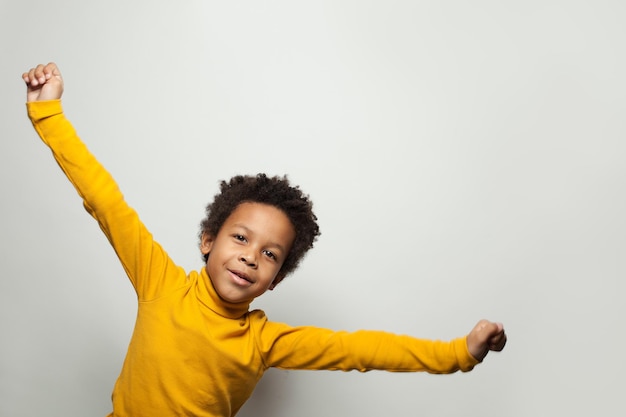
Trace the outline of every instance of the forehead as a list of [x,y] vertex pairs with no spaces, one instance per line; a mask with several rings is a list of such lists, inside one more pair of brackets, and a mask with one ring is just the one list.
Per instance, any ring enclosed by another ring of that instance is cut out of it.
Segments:
[[251,202],[243,202],[229,215],[222,228],[228,228],[239,227],[248,231],[258,237],[270,241],[288,249],[292,244],[295,237],[295,229],[286,214],[281,210],[273,206],[267,204]]

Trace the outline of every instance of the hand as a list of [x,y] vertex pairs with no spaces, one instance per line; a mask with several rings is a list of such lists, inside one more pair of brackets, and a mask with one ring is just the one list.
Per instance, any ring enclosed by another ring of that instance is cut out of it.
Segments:
[[494,323],[487,320],[481,320],[478,323],[467,336],[467,344],[470,354],[479,361],[482,361],[489,351],[501,351],[505,346],[507,339],[502,323]]
[[63,91],[63,80],[60,72],[55,63],[49,63],[45,65],[40,64],[36,67],[22,74],[22,77],[27,86],[27,102],[51,100],[56,100],[61,98]]

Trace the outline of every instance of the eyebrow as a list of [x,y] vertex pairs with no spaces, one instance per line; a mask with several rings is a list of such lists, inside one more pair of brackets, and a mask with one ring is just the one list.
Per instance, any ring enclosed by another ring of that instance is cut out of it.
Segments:
[[[237,227],[242,229],[247,232],[246,233],[254,235],[255,234],[253,230],[246,226],[246,225],[238,223],[236,223],[232,226]],[[267,246],[272,247],[273,247],[279,250],[284,253],[286,252],[284,247],[278,243],[270,241],[269,245]]]

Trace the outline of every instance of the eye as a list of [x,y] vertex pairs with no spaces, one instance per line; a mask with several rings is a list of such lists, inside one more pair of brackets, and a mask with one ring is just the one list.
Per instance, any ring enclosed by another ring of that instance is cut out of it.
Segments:
[[233,234],[233,238],[238,241],[242,242],[246,242],[246,240],[245,236],[239,234],[235,234],[234,236]]
[[272,252],[268,250],[264,250],[263,253],[269,258],[276,261],[278,259],[276,255]]

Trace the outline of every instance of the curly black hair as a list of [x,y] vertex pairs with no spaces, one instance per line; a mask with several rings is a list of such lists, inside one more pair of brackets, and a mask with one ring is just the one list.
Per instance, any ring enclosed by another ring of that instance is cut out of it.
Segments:
[[[213,202],[209,203],[206,208],[206,217],[201,221],[200,240],[204,233],[215,237],[228,217],[241,203],[250,202],[267,204],[277,208],[285,213],[294,227],[296,236],[289,252],[278,274],[284,277],[294,271],[307,252],[313,245],[320,233],[317,222],[317,218],[312,209],[312,201],[301,191],[299,187],[290,185],[287,176],[279,176],[269,177],[265,174],[261,173],[254,176],[236,175],[228,181],[220,181],[220,192],[214,196]],[[207,253],[204,257],[205,263],[208,259]]]

